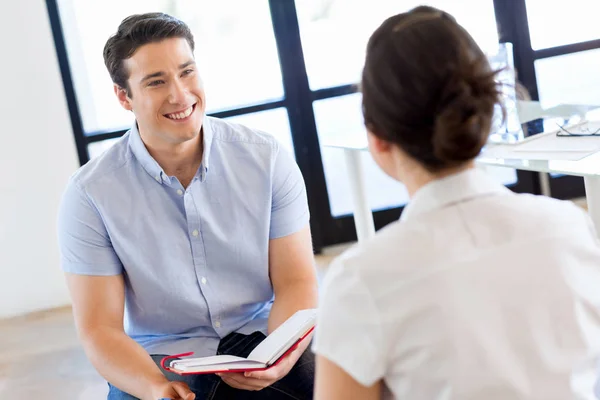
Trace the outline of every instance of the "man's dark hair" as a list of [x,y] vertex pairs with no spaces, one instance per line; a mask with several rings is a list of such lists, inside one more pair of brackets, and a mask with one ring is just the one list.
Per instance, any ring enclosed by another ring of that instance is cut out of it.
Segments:
[[103,53],[104,61],[113,82],[126,90],[129,96],[131,96],[128,84],[129,73],[125,67],[124,61],[133,55],[138,48],[146,44],[158,42],[170,38],[185,38],[189,44],[193,52],[195,44],[193,36],[188,26],[182,21],[167,14],[161,13],[147,13],[145,14],[132,15],[124,19],[119,26],[117,32],[109,38],[105,45]]
[[409,155],[433,172],[460,165],[476,157],[486,142],[490,132],[494,108],[500,101],[500,88],[495,79],[497,71],[492,70],[485,55],[467,31],[449,14],[431,7],[422,6],[387,19],[374,33],[369,40],[361,85],[363,97],[363,112],[366,126],[375,135],[397,145]]

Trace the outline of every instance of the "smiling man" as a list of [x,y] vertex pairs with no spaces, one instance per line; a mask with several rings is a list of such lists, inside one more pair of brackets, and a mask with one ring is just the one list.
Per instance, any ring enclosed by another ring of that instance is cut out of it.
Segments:
[[311,352],[305,352],[308,340],[274,368],[250,374],[202,375],[181,377],[162,370],[158,364],[163,356],[193,351],[197,357],[218,354],[247,355],[269,333],[299,309],[316,307],[317,293],[305,186],[295,161],[267,134],[205,116],[206,99],[194,57],[194,40],[186,24],[166,14],[153,13],[127,17],[106,44],[103,56],[121,106],[134,114],[136,122],[130,131],[103,155],[86,164],[72,176],[64,195],[59,216],[59,238],[62,262],[73,302],[74,317],[84,348],[93,365],[109,381],[109,399],[312,399],[314,363]]

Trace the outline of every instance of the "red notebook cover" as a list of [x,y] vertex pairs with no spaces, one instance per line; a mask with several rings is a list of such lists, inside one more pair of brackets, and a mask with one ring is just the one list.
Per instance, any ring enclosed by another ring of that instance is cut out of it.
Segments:
[[195,353],[191,352],[176,355],[166,356],[161,361],[161,366],[164,370],[175,373],[182,376],[187,375],[216,374],[214,373],[235,373],[239,372],[262,371],[266,370],[278,364],[283,359],[298,347],[301,342],[313,332],[314,326],[309,330],[300,338],[280,357],[272,364],[266,367],[256,368],[235,369],[202,371],[198,372],[184,372],[178,371],[167,366],[167,362],[171,360],[190,356]]

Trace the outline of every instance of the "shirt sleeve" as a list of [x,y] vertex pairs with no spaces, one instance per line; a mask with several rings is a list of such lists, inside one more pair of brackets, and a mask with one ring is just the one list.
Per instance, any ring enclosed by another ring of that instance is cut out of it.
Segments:
[[64,193],[59,210],[57,225],[58,225],[58,237],[62,269],[66,272],[77,274],[105,276],[118,275],[122,273],[122,265],[114,250],[102,218],[89,198],[73,179],[71,180]]
[[370,386],[382,378],[385,374],[386,362],[380,317],[373,300],[368,290],[356,269],[349,266],[338,260],[333,263],[324,280],[321,295],[313,345],[313,351],[317,354],[326,358],[337,365],[361,384],[365,386]]
[[309,212],[305,184],[301,173],[298,166],[292,156],[284,149],[279,146],[276,155],[273,169],[272,188],[272,196],[270,230],[269,238],[273,239],[290,235],[300,230],[309,223]]

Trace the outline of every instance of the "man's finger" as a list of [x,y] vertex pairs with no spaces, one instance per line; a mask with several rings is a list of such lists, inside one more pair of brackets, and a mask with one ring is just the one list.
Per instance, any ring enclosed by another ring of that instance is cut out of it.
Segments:
[[246,378],[234,377],[227,377],[226,379],[230,382],[232,382],[237,385],[245,388],[248,390],[260,390],[267,386],[268,386],[269,382],[263,381],[254,380]]
[[293,352],[284,359],[276,365],[269,368],[265,370],[259,371],[254,371],[246,372],[243,376],[250,378],[254,378],[264,380],[270,380],[277,381],[281,379],[288,374],[296,361],[292,361],[291,356],[295,353]]
[[184,382],[173,382],[172,386],[173,388],[181,399],[186,400],[195,400],[195,395]]
[[256,379],[243,377],[243,375],[239,374],[224,374],[219,376],[221,376],[222,380],[230,386],[240,389],[247,390],[260,390],[270,385],[271,381],[264,381]]
[[283,370],[282,366],[279,365],[268,369],[264,371],[254,371],[245,373],[244,376],[249,379],[268,380],[278,380],[284,376]]
[[240,383],[229,378],[222,378],[223,382],[229,386],[233,388],[242,390],[251,391],[256,391],[260,389],[251,386],[240,384]]

